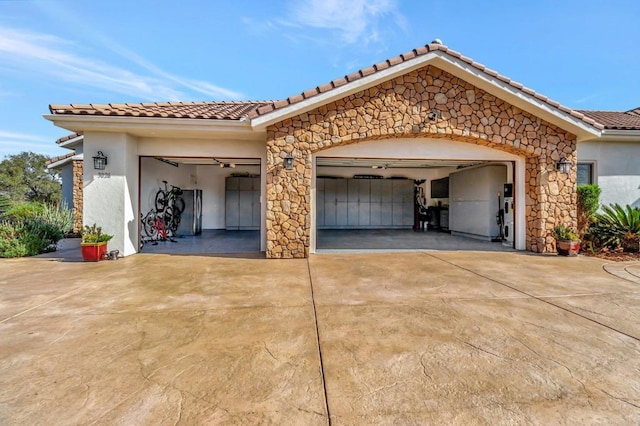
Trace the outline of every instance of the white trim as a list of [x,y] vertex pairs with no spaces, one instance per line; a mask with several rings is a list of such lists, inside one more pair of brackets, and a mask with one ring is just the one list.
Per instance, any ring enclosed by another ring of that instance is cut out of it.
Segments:
[[73,149],[78,144],[83,142],[84,136],[85,135],[79,135],[71,139],[58,143],[58,146],[62,148]]
[[608,129],[602,130],[601,139],[604,140],[619,141],[623,141],[640,142],[640,130],[628,130]]
[[300,114],[368,88],[427,65],[431,63],[439,68],[452,74],[528,112],[577,135],[581,139],[601,136],[600,130],[571,115],[488,74],[461,60],[453,58],[447,54],[440,51],[435,51],[412,59],[333,89],[296,103],[280,108],[251,120],[251,125],[256,129],[261,129],[290,117]]
[[253,130],[249,121],[177,118],[113,116],[71,115],[48,114],[43,117],[58,126],[71,131],[81,131],[85,133],[91,131],[127,133],[138,136],[149,137],[160,137],[167,132],[179,132],[185,137],[200,137],[205,134],[209,137],[227,137],[233,134],[235,138],[250,139],[258,139],[263,137],[263,133]]

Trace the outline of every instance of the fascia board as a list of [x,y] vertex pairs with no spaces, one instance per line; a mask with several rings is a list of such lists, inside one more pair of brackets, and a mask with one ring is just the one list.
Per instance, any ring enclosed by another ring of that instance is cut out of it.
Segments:
[[73,161],[74,160],[83,160],[83,154],[78,154],[58,161],[47,165],[47,168],[51,169],[55,169],[63,166]]
[[609,129],[605,129],[602,133],[601,139],[606,140],[617,141],[640,142],[640,130],[629,130]]
[[218,135],[226,137],[234,135],[244,139],[255,139],[260,137],[260,132],[252,128],[248,120],[237,121],[225,120],[215,120],[172,118],[144,117],[100,116],[78,115],[47,114],[43,117],[58,126],[71,131],[79,131],[83,132],[92,131],[129,133],[136,134],[136,132],[154,132],[157,136],[161,136],[163,132],[183,132],[187,136],[191,133],[205,133],[212,137]]

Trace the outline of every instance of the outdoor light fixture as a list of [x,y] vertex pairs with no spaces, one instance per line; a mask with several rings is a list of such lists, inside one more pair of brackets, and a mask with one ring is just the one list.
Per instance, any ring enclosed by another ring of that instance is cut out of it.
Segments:
[[438,109],[434,108],[427,116],[428,119],[432,121],[433,121],[437,120],[440,116],[440,112]]
[[107,157],[104,155],[102,151],[98,151],[97,156],[93,156],[94,165],[94,169],[99,170],[104,170],[107,164]]
[[284,159],[284,166],[286,170],[292,170],[293,168],[293,158],[291,155],[287,155]]
[[221,163],[218,165],[222,168],[234,168],[236,167],[235,163]]
[[571,165],[571,163],[564,157],[563,156],[557,164],[557,170],[561,173],[565,174],[569,173]]

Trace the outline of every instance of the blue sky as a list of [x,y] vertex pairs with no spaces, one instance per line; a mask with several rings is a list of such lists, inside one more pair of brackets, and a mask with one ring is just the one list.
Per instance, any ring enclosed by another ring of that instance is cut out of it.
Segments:
[[167,1],[163,0],[59,1],[0,0],[0,158],[27,150],[55,156],[68,152],[55,146],[54,140],[69,133],[42,118],[51,103],[112,103],[162,101],[249,100],[282,99],[440,38],[451,48],[567,106],[578,109],[627,110],[640,105],[640,1],[550,1],[477,1],[385,0]]

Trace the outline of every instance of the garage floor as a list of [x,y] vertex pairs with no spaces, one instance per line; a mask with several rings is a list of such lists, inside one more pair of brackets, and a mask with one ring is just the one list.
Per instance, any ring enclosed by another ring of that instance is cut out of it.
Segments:
[[163,241],[156,244],[147,243],[143,246],[142,253],[148,253],[177,254],[212,254],[235,253],[260,252],[260,231],[237,231],[215,230],[203,230],[201,234],[193,236],[176,237],[173,241]]
[[[412,230],[388,229],[378,230],[318,230],[317,253],[360,252],[372,250],[398,251],[405,250],[442,250],[513,251],[512,247],[502,244],[465,237],[452,235],[448,233],[432,231],[416,232]],[[165,241],[154,245],[150,243],[145,244],[142,253],[172,254],[201,254],[248,253],[260,251],[259,231],[242,231],[204,230],[200,235],[175,238],[175,242]]]
[[176,256],[140,254],[115,261],[93,263],[61,262],[52,257],[0,261],[0,424],[307,424],[640,424],[640,264],[616,264],[614,276],[604,261],[586,257],[564,258],[513,252],[459,252],[314,255],[309,259],[267,260],[258,255]]
[[513,251],[512,246],[466,237],[452,235],[446,232],[428,231],[418,232],[408,229],[381,229],[379,230],[319,230],[316,248],[319,253],[329,253],[349,251],[388,250],[456,250],[497,251]]

